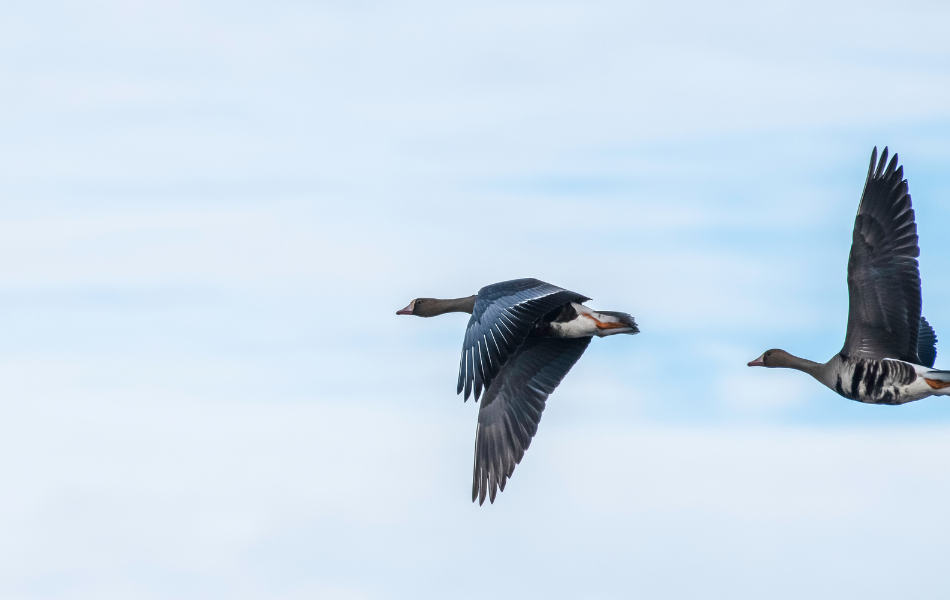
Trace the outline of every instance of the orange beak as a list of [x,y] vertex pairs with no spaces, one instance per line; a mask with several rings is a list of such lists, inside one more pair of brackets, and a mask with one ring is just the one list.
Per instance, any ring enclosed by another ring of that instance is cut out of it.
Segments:
[[413,313],[415,299],[406,307],[396,312],[397,315],[412,315]]

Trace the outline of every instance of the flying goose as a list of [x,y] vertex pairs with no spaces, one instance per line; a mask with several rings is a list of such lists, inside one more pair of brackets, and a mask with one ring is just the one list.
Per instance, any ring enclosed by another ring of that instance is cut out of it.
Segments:
[[769,350],[747,365],[796,369],[807,373],[845,398],[872,404],[902,404],[934,395],[950,395],[950,371],[933,369],[936,356],[936,336],[934,330],[921,315],[921,284],[917,259],[919,255],[918,238],[908,187],[896,154],[887,162],[888,148],[884,150],[878,163],[876,146],[872,152],[869,170],[854,226],[852,245],[848,265],[849,311],[846,339],[841,351],[823,364],[799,358],[779,349]]
[[451,312],[471,313],[462,348],[457,390],[467,401],[473,390],[476,402],[484,390],[477,422],[472,498],[482,504],[487,496],[493,504],[499,487],[503,492],[506,482],[523,456],[536,432],[546,400],[581,356],[594,336],[603,337],[616,334],[637,334],[639,330],[633,318],[625,313],[592,310],[582,304],[590,298],[536,279],[528,278],[495,283],[482,288],[476,296],[454,299],[417,298],[395,314],[431,317]]

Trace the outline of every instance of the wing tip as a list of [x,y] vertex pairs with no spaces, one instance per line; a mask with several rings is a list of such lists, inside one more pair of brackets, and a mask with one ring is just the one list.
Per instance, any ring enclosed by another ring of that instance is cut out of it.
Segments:
[[880,158],[876,171],[875,178],[880,178],[886,165],[888,156],[888,148],[886,145],[881,153]]
[[888,162],[889,152],[889,147],[885,146],[880,154],[880,158],[878,161],[878,149],[876,145],[872,150],[868,176],[868,180],[875,179],[889,179],[894,178],[899,181],[903,181],[903,169],[899,159],[899,154],[895,152]]

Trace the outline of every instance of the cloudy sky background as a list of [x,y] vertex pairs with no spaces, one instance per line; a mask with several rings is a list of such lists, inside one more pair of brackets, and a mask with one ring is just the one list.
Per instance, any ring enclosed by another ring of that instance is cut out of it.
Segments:
[[[945,558],[950,549],[950,405],[937,398],[893,409],[848,402],[800,374],[748,369],[744,364],[771,346],[823,361],[841,347],[847,315],[846,264],[854,215],[873,145],[899,151],[918,215],[925,314],[942,339],[950,341],[950,7],[944,3],[824,2],[615,3],[585,2],[219,2],[18,3],[0,8],[0,595],[6,598],[592,598],[946,598]],[[597,340],[551,399],[535,441],[495,506],[469,503],[476,407],[453,394],[465,314],[421,321],[392,314],[416,296],[458,297],[515,276],[540,278],[595,298],[591,307],[631,312],[642,326],[641,336]],[[950,368],[950,346],[942,343],[936,365]]]

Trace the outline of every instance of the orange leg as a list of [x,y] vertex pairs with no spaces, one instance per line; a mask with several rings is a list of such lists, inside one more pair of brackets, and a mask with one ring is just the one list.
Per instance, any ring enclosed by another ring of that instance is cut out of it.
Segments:
[[942,381],[927,379],[925,378],[926,383],[933,389],[942,389],[950,387],[950,382],[946,382]]
[[608,323],[602,322],[590,315],[584,314],[582,315],[594,321],[596,327],[602,330],[607,329],[624,328],[628,326],[620,322],[612,323]]

